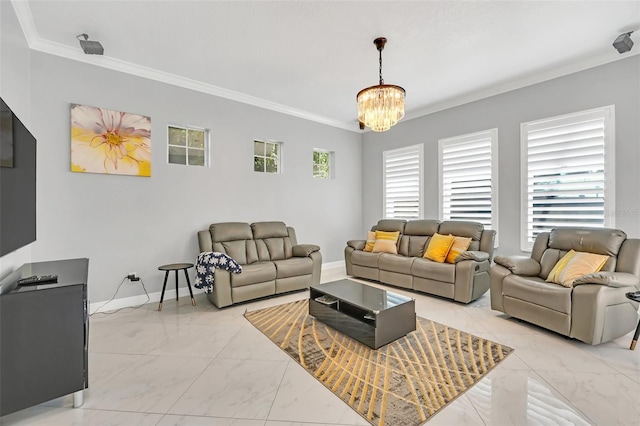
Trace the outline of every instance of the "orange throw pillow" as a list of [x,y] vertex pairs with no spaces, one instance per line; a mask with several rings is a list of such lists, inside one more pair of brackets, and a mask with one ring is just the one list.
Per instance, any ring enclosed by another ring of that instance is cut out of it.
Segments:
[[472,238],[461,237],[455,236],[452,244],[445,261],[448,263],[455,263],[456,258],[463,252],[465,252],[469,247],[472,241]]
[[365,246],[363,250],[365,252],[372,252],[375,242],[375,232],[371,231],[367,231],[367,238]]
[[423,257],[436,262],[443,263],[445,260],[454,240],[454,235],[443,235],[436,233],[431,237],[428,247]]

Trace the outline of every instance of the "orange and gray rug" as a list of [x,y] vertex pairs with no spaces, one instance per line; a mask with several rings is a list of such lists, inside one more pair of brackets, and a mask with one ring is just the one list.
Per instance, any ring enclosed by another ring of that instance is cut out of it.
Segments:
[[499,344],[417,316],[416,331],[377,350],[372,349],[325,325],[308,314],[308,299],[245,313],[245,317],[257,328],[282,349],[325,386],[374,426],[415,426],[423,423],[478,381],[514,350]]

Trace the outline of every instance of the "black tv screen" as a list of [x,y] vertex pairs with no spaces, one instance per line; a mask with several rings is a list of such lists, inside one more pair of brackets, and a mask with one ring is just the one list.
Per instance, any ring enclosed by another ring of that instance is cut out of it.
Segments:
[[36,240],[36,139],[0,97],[0,256],[3,256]]

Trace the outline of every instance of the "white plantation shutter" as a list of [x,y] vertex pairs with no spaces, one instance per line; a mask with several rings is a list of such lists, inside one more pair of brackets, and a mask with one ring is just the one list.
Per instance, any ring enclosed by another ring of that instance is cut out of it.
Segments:
[[486,229],[492,229],[497,230],[497,147],[497,129],[494,129],[446,139],[439,140],[440,212],[441,220],[467,220],[481,222]]
[[523,206],[522,250],[529,250],[538,234],[562,226],[601,227],[613,227],[613,214],[607,214],[614,206],[613,156],[614,144],[614,106],[592,110],[528,123],[521,124]]
[[422,192],[423,144],[383,152],[383,170],[384,218],[417,219],[422,218],[423,214]]

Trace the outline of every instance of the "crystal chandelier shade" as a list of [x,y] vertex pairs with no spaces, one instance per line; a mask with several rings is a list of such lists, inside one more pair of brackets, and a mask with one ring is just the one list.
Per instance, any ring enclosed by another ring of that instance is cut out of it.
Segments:
[[358,119],[361,124],[368,127],[377,132],[382,132],[388,130],[404,117],[405,113],[405,90],[400,86],[384,84],[382,76],[382,51],[387,40],[381,37],[373,40],[379,52],[379,85],[369,87],[362,90],[357,94],[358,112]]

